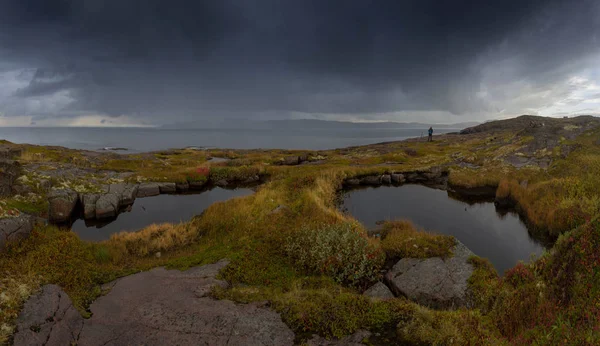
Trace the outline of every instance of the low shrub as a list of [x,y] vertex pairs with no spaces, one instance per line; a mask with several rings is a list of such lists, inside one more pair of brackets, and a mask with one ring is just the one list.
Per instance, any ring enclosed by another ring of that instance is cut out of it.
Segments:
[[326,274],[334,278],[337,282],[355,285],[361,285],[376,280],[384,260],[382,252],[363,235],[350,224],[323,225],[316,228],[305,227],[289,236],[285,245],[285,250],[288,256],[292,258],[296,265],[311,272]]
[[452,250],[456,243],[455,239],[451,236],[430,233],[417,229],[410,221],[402,220],[400,221],[386,222],[383,226],[383,236],[382,247],[388,258],[418,258],[441,257],[448,257],[452,255]]

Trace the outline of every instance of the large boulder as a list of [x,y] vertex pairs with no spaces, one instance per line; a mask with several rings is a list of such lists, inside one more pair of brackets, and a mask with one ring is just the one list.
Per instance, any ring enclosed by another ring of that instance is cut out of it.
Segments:
[[163,183],[158,183],[160,193],[174,193],[178,190],[176,190],[176,185],[175,183],[171,183],[165,182]]
[[96,218],[96,204],[101,195],[98,194],[85,194],[79,197],[82,203],[83,207],[84,219],[88,220]]
[[45,285],[38,294],[31,297],[25,304],[17,320],[17,331],[14,337],[14,345],[26,345],[30,346],[35,345],[69,345],[76,344],[84,324],[84,320],[77,310],[73,306],[72,302],[67,294],[59,287],[55,285]]
[[120,201],[120,195],[113,193],[106,193],[108,194],[101,195],[96,202],[96,211],[95,213],[96,219],[104,219],[116,217],[119,211]]
[[8,242],[17,241],[28,237],[31,232],[33,228],[33,219],[29,216],[23,214],[17,217],[12,217],[4,218],[0,219],[0,252],[5,247]]
[[117,196],[119,200],[118,205],[120,207],[124,207],[133,204],[135,200],[138,190],[139,186],[136,184],[121,183],[119,184],[112,184],[109,186],[108,193],[113,194]]
[[457,241],[453,251],[453,257],[443,258],[438,257],[425,259],[407,258],[402,259],[385,275],[388,285],[396,295],[403,295],[420,304],[434,308],[456,308],[468,306],[467,291],[468,287],[467,282],[473,271],[473,266],[467,261],[473,254],[465,245]]
[[200,190],[204,188],[207,183],[207,180],[199,180],[197,181],[188,181],[189,185],[189,188],[192,190]]
[[141,184],[140,184],[136,194],[136,197],[140,198],[144,197],[155,196],[160,194],[160,191],[159,184],[155,183],[143,183]]
[[17,161],[9,160],[0,160],[0,197],[5,197],[11,195],[13,185],[15,181],[22,173],[22,169],[20,165]]
[[49,221],[53,223],[64,223],[70,220],[79,199],[78,195],[76,192],[68,190],[54,190],[50,192],[48,197],[49,203]]

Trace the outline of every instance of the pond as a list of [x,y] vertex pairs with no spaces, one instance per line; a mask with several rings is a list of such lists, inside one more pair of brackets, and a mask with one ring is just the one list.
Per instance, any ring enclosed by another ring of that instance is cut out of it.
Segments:
[[405,185],[398,187],[384,187],[359,189],[346,192],[343,197],[342,208],[370,229],[375,229],[377,221],[407,219],[425,230],[454,236],[463,243],[477,255],[489,259],[500,275],[521,261],[528,262],[532,254],[540,256],[545,247],[529,234],[526,226],[516,213],[498,210],[492,202],[481,202],[471,204],[451,198],[447,191],[434,189],[419,185]]
[[72,227],[72,231],[76,232],[81,239],[89,241],[102,241],[110,238],[111,234],[123,231],[136,231],[154,223],[175,223],[188,221],[214,203],[227,200],[234,197],[246,196],[253,193],[253,189],[243,188],[231,189],[216,188],[201,193],[189,194],[168,194],[136,199],[130,210],[122,213],[114,220],[102,223],[85,221],[80,219],[75,221]]

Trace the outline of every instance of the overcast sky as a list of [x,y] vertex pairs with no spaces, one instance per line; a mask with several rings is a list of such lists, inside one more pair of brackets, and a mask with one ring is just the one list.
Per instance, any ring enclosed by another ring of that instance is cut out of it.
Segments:
[[155,125],[191,121],[214,121],[227,118],[276,119],[299,118],[358,121],[392,120],[443,123],[487,120],[525,114],[553,115],[600,114],[600,1],[590,0],[447,0],[210,0],[0,0],[0,125]]

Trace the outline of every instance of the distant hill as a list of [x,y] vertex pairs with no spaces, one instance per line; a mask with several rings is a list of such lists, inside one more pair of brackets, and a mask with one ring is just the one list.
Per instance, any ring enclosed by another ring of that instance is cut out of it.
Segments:
[[429,124],[414,122],[403,123],[401,122],[377,122],[367,123],[336,121],[331,121],[311,119],[283,120],[256,121],[244,119],[222,119],[216,122],[208,122],[204,121],[181,123],[165,125],[161,128],[172,129],[217,129],[221,128],[226,129],[290,129],[379,129],[383,128],[388,129],[392,128],[401,129],[426,129],[432,126],[436,129],[455,129],[459,130],[481,124],[477,122],[470,122],[450,124]]

